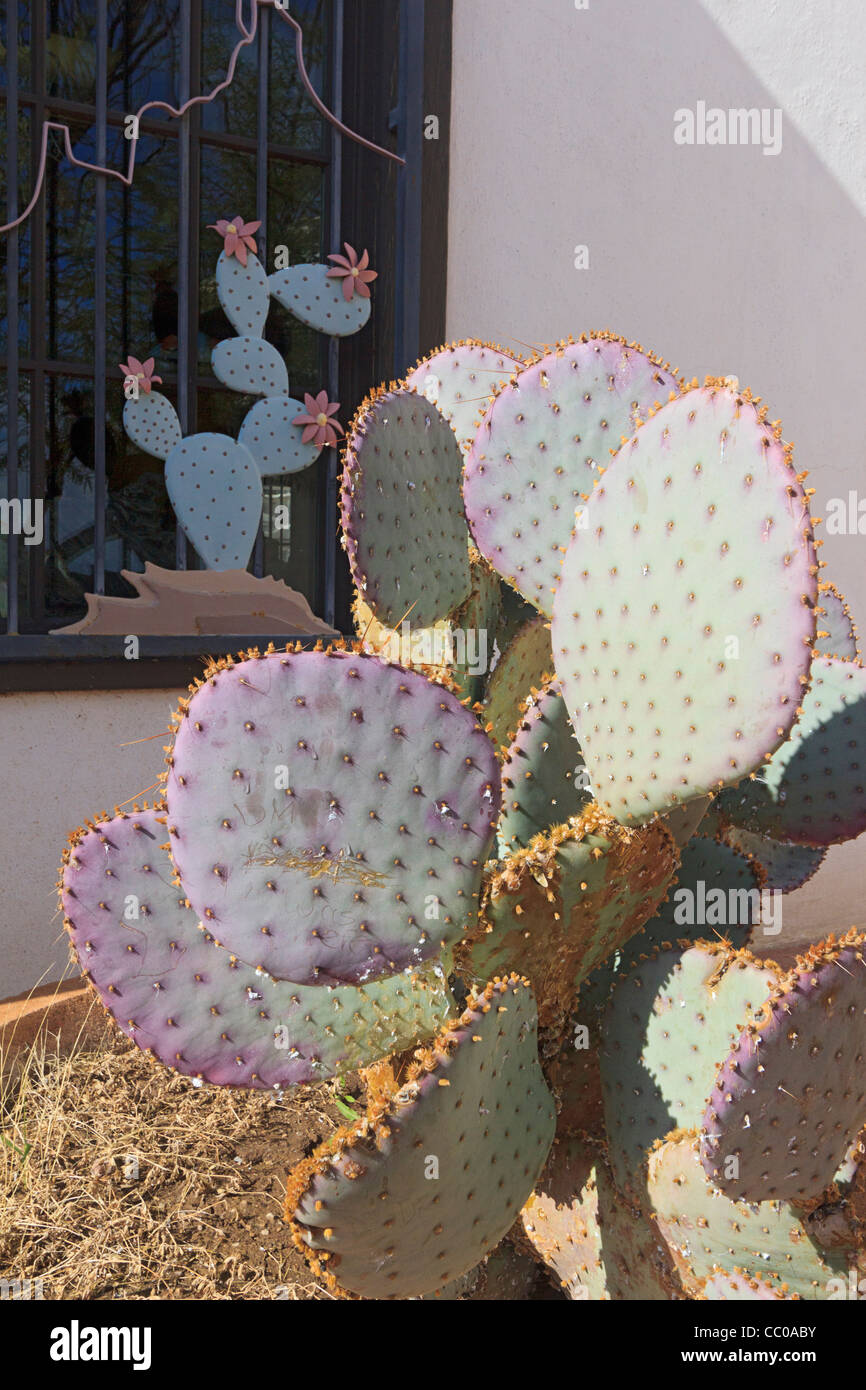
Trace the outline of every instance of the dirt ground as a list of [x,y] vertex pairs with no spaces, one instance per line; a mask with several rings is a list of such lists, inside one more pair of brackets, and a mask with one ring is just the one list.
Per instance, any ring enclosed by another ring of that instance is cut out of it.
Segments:
[[[272,1095],[199,1087],[153,1063],[110,1029],[96,1047],[67,1057],[32,1051],[22,1072],[0,1090],[0,1278],[41,1280],[44,1299],[176,1299],[331,1300],[293,1245],[282,1215],[286,1172],[346,1119],[335,1100],[334,1083]],[[490,1300],[556,1298],[541,1270],[505,1240],[480,1272],[464,1282],[453,1297]],[[362,1096],[358,1077],[343,1081],[339,1100]]]

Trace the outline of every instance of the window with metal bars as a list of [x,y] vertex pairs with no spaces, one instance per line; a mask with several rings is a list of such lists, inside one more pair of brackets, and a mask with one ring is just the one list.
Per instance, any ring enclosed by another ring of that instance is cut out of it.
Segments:
[[[422,175],[435,152],[429,197],[441,200],[447,146],[428,152],[422,142],[427,40],[436,62],[427,82],[441,120],[446,104],[450,0],[291,0],[291,11],[303,26],[307,69],[322,98],[349,124],[408,158],[405,170],[338,136],[312,105],[298,77],[291,33],[262,5],[256,41],[241,53],[233,83],[215,100],[177,121],[156,110],[143,118],[132,187],[69,166],[59,140],[50,139],[44,193],[30,218],[0,244],[6,262],[0,310],[6,336],[0,451],[8,498],[44,500],[42,542],[10,533],[0,547],[0,612],[8,641],[0,637],[0,659],[11,659],[27,635],[45,634],[84,615],[86,592],[133,596],[122,570],[142,570],[146,561],[181,570],[200,563],[173,518],[159,462],[136,449],[123,432],[121,361],[152,355],[187,435],[202,429],[234,435],[253,400],[228,391],[212,375],[209,352],[233,332],[217,301],[214,270],[221,243],[206,225],[235,214],[260,220],[259,257],[271,269],[276,248],[291,262],[321,261],[345,239],[369,247],[380,275],[371,323],[356,340],[328,341],[272,304],[265,333],[287,362],[292,395],[326,388],[346,421],[368,387],[399,372],[443,335],[444,246],[425,289],[420,276],[425,217]],[[5,19],[0,119],[6,150],[5,220],[11,220],[31,197],[45,119],[66,123],[77,158],[119,169],[127,164],[126,117],[154,97],[176,105],[220,83],[237,36],[232,0],[17,0],[10,0]],[[269,480],[251,571],[287,581],[328,621],[348,625],[348,583],[336,534],[337,455],[329,449],[314,467],[293,477]],[[444,240],[444,206],[432,206],[427,235]],[[267,519],[288,507],[289,528],[272,534]]]

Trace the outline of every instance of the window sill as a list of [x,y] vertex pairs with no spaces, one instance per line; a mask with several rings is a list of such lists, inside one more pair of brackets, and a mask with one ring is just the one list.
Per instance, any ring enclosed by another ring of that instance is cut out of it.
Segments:
[[124,655],[127,639],[122,636],[0,635],[0,693],[89,690],[162,689],[185,687],[201,674],[208,657],[242,652],[255,646],[263,652],[271,641],[278,650],[299,641],[304,648],[314,647],[321,635],[300,635],[296,638],[284,633],[277,636],[264,635],[146,636],[139,637],[139,655],[133,660]]

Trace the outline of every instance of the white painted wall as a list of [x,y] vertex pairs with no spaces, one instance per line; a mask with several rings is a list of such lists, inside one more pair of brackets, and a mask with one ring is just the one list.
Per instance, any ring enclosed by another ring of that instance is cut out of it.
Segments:
[[[0,862],[3,866],[3,906],[0,915],[0,1000],[71,972],[62,916],[57,909],[56,880],[68,834],[86,820],[151,787],[163,769],[165,736],[123,747],[127,743],[167,732],[179,691],[30,693],[0,695],[3,818],[0,833]],[[141,799],[155,800],[156,791]]]
[[[586,0],[586,9],[565,0],[455,0],[448,334],[541,344],[590,329],[609,328],[658,351],[689,376],[734,375],[768,402],[816,489],[815,514],[826,515],[827,500],[859,487],[864,499],[863,324],[866,311],[866,65],[866,4],[861,0]],[[815,881],[786,903],[786,923],[833,929],[865,921],[860,904],[866,871],[866,838],[832,852]],[[754,147],[687,147],[674,144],[674,112],[702,101],[721,108],[782,108],[782,150],[775,158]],[[827,537],[822,555],[866,633],[866,536]],[[589,247],[589,269],[574,269],[575,246]]]

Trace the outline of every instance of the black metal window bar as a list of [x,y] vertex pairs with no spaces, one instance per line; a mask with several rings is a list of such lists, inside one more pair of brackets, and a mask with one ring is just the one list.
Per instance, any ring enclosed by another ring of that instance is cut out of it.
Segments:
[[[343,152],[341,139],[325,124],[317,144],[283,145],[269,137],[271,105],[287,95],[271,89],[269,54],[275,20],[262,7],[257,38],[255,133],[241,134],[208,128],[198,107],[180,121],[143,118],[140,134],[176,144],[176,188],[166,188],[164,197],[177,199],[177,328],[176,373],[166,373],[164,390],[175,387],[177,409],[185,434],[212,426],[198,415],[199,397],[219,387],[201,368],[198,339],[202,159],[209,149],[255,156],[256,210],[225,209],[261,219],[259,254],[263,262],[272,250],[274,220],[269,202],[269,174],[276,163],[319,171],[322,182],[320,238],[324,253],[342,225]],[[92,361],[70,361],[50,356],[43,347],[54,231],[46,218],[44,196],[26,225],[3,238],[6,258],[6,475],[8,500],[19,498],[24,471],[30,498],[45,496],[46,395],[53,378],[93,379],[93,421],[106,420],[107,393],[120,387],[107,346],[109,303],[107,252],[109,179],[94,177],[93,309]],[[109,0],[89,0],[95,8],[95,105],[52,94],[46,86],[46,59],[50,9],[61,0],[33,0],[29,23],[29,81],[20,82],[19,7],[11,0],[7,7],[5,42],[6,172],[5,221],[18,216],[21,116],[29,127],[30,171],[35,176],[43,119],[90,123],[95,129],[94,160],[103,166],[111,160],[110,137],[116,138],[127,113],[109,107]],[[425,0],[399,0],[397,104],[390,117],[400,151],[410,162],[397,181],[392,341],[396,371],[411,360],[419,347],[418,290],[421,250],[420,184]],[[45,550],[20,546],[18,535],[7,535],[7,635],[45,629]],[[335,619],[337,454],[331,450],[317,474],[315,591],[306,595],[329,623]],[[208,85],[202,70],[202,20],[210,0],[176,0],[180,41],[176,96],[181,103]],[[305,0],[316,8],[326,39],[322,69],[323,95],[339,118],[342,114],[345,0]],[[92,438],[93,544],[92,593],[106,591],[107,433],[94,425]],[[333,339],[322,347],[318,384],[327,386],[331,399],[340,399],[340,343]],[[21,244],[26,236],[27,349],[19,352]],[[18,402],[26,384],[29,460],[22,468]],[[180,570],[195,562],[182,531],[177,527],[173,563]],[[265,535],[260,530],[252,567],[257,576],[265,572]],[[18,602],[23,577],[26,581],[26,613]],[[125,0],[127,7],[145,4],[147,0]],[[61,164],[58,178],[68,177],[69,170]],[[293,8],[303,18],[302,4]]]

